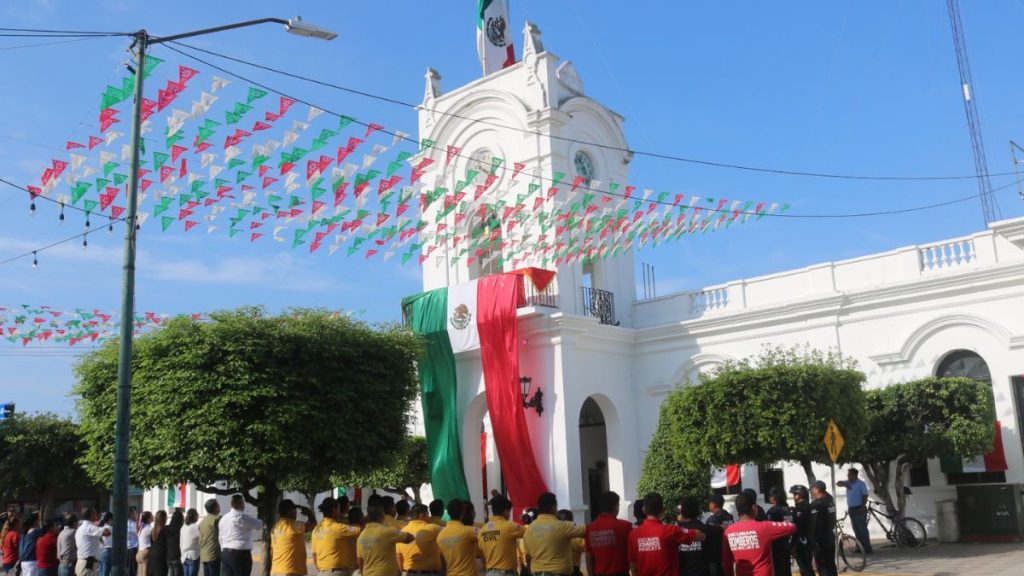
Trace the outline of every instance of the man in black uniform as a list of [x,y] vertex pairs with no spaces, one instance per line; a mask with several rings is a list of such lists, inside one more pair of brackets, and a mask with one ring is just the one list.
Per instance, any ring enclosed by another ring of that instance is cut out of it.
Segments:
[[797,532],[792,539],[791,546],[799,568],[800,576],[815,576],[812,566],[814,541],[811,531],[811,507],[809,501],[808,489],[802,485],[795,485],[790,488],[790,492],[794,497],[794,507],[792,508],[793,522],[797,527]]
[[714,494],[709,498],[708,509],[711,515],[705,523],[709,526],[718,526],[723,530],[734,522],[734,518],[729,512],[724,509],[724,499],[722,495],[718,494]]
[[678,525],[684,528],[699,530],[707,535],[705,541],[695,541],[679,545],[678,553],[679,559],[679,576],[711,576],[710,565],[712,559],[717,559],[717,564],[721,564],[721,534],[719,533],[716,541],[713,532],[709,531],[708,526],[699,520],[700,508],[697,499],[693,497],[684,497],[679,507],[677,517]]
[[[788,505],[785,490],[780,486],[774,486],[769,492],[768,501],[772,506],[765,512],[768,521],[793,523],[793,511]],[[791,548],[790,539],[780,538],[772,542],[774,576],[792,576],[791,565]]]
[[835,560],[836,544],[835,530],[836,518],[836,509],[833,497],[827,491],[827,487],[823,481],[819,480],[812,485],[811,495],[814,499],[811,505],[811,529],[816,545],[815,560],[820,576],[839,576]]
[[754,519],[757,521],[765,521],[766,517],[764,509],[757,503],[758,497],[757,493],[754,489],[748,488],[742,491],[754,504]]
[[710,576],[720,576],[724,574],[724,569],[722,565],[722,558],[721,549],[724,530],[734,522],[734,517],[724,509],[724,497],[719,494],[714,494],[709,498],[708,509],[711,513],[706,522],[706,538],[703,544],[709,555],[710,562],[709,567]]

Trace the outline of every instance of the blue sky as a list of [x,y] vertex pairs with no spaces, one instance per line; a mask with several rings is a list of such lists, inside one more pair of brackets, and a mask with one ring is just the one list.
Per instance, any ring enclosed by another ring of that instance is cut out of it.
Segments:
[[[632,148],[701,159],[787,169],[870,175],[968,175],[974,173],[945,4],[941,2],[630,2],[607,2],[512,0],[510,17],[518,52],[524,19],[538,23],[547,49],[575,63],[588,94],[626,117],[626,134]],[[437,2],[197,2],[13,0],[0,5],[0,19],[9,27],[108,30],[146,29],[160,35],[259,17],[296,15],[339,32],[339,39],[328,43],[294,37],[269,26],[196,39],[196,45],[409,102],[421,99],[426,67],[439,69],[447,90],[479,77],[472,0]],[[257,303],[274,310],[293,305],[345,308],[371,321],[399,319],[399,297],[419,290],[418,267],[302,251],[269,241],[250,243],[218,233],[161,233],[151,226],[140,235],[137,309],[165,313],[199,312]],[[977,200],[914,214],[843,220],[768,219],[640,252],[638,259],[656,266],[660,294],[971,233],[984,226]],[[96,102],[105,85],[121,74],[127,41],[117,38],[22,49],[4,49],[40,41],[32,38],[0,38],[0,176],[22,183],[36,179],[41,165],[63,155],[63,142],[95,122]],[[973,180],[918,182],[846,181],[780,176],[707,167],[637,156],[630,168],[632,184],[702,196],[789,202],[794,214],[861,212],[927,205],[976,193]],[[965,2],[962,8],[991,173],[1012,171],[1007,141],[1024,139],[1024,121],[1018,109],[1024,90],[1012,50],[1024,18],[1024,2]],[[0,266],[0,303],[118,309],[121,274],[121,229],[112,236],[93,234],[87,252],[75,243],[39,254],[39,269],[26,260]],[[0,400],[15,400],[20,409],[71,412],[72,355],[64,348],[17,349],[0,344]],[[50,205],[31,219],[24,193],[0,186],[0,260],[79,232],[81,218],[70,216],[62,227]],[[414,111],[228,64],[230,68],[317,103],[415,134]],[[1004,217],[1024,215],[1024,208],[1013,187],[996,194]],[[186,64],[178,55],[158,50],[155,55]],[[994,187],[1012,183],[1012,177],[993,177]]]

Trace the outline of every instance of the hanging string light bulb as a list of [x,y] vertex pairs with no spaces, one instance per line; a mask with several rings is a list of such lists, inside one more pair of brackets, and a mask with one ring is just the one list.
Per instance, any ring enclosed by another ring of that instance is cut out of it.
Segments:
[[30,217],[34,217],[36,213],[36,206],[34,200],[34,196],[33,196],[30,203]]
[[62,201],[61,200],[60,205],[59,222],[62,226],[65,220],[64,207],[64,202]]
[[88,244],[87,237],[83,236],[82,249],[84,251],[86,251],[88,247]]
[[34,269],[38,267],[38,263],[36,250],[32,252],[33,256],[33,261],[32,266]]
[[86,229],[90,229],[91,224],[89,216],[90,216],[90,212],[86,212],[86,216],[85,225]]

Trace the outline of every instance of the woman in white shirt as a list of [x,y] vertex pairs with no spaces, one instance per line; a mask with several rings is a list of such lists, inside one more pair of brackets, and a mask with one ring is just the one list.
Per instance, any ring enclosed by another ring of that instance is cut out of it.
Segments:
[[198,520],[199,520],[197,509],[192,508],[187,511],[185,517],[184,525],[181,530],[180,537],[180,547],[183,570],[183,576],[198,576],[198,571],[200,556],[200,536]]
[[138,535],[139,545],[136,557],[138,565],[137,576],[146,576],[147,570],[147,563],[152,543],[152,528],[153,516],[151,512],[145,510],[140,517],[140,523],[141,527]]

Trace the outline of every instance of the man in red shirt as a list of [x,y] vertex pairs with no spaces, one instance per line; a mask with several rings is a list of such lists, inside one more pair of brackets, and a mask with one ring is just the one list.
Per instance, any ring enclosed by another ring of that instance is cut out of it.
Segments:
[[796,526],[791,522],[755,521],[756,502],[745,494],[739,494],[736,499],[735,504],[740,520],[725,529],[723,545],[723,568],[726,576],[772,576],[774,572],[771,541],[792,536],[796,531]]
[[646,495],[643,500],[644,511],[647,516],[644,522],[630,533],[628,554],[631,574],[635,576],[678,576],[678,549],[680,544],[704,540],[705,536],[702,531],[682,528],[673,524],[663,524],[661,518],[664,512],[664,503],[661,495],[653,492]]
[[585,547],[589,572],[592,576],[625,576],[629,572],[628,555],[628,537],[633,527],[631,523],[617,518],[620,511],[620,498],[617,493],[610,491],[602,494],[599,503],[600,515],[586,528]]

